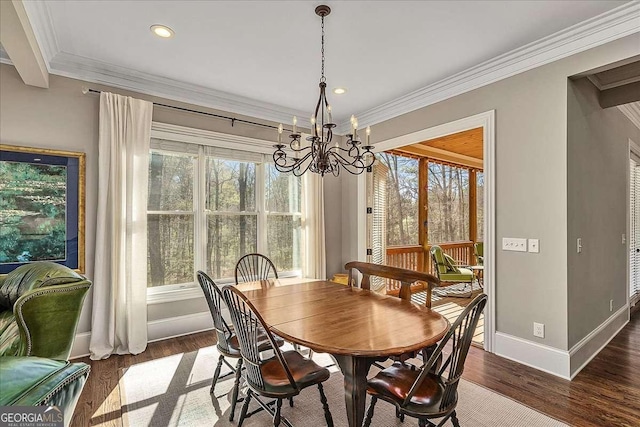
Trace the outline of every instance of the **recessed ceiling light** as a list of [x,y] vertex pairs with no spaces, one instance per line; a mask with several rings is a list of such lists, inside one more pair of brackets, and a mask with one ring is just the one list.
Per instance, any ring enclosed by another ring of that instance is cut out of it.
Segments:
[[348,89],[339,87],[334,89],[333,88],[333,92],[338,95],[343,94],[347,92],[347,90]]
[[170,28],[166,26],[158,24],[157,24],[150,26],[150,29],[153,33],[159,37],[164,38],[171,38],[175,34],[173,30]]

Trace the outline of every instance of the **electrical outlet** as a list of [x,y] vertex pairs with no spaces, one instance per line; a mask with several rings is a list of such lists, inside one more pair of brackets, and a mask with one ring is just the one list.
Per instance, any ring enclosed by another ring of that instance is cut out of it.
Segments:
[[544,333],[544,331],[545,325],[541,323],[538,323],[534,322],[533,325],[533,335],[540,338],[544,338],[545,331]]
[[613,310],[613,299],[611,299],[610,302],[610,312],[614,311]]
[[539,253],[539,239],[528,239],[528,252],[533,253]]
[[502,249],[506,251],[512,251],[527,252],[527,239],[519,238],[502,238]]
[[621,241],[622,239],[622,243],[623,245],[626,244],[626,234],[623,233],[622,236]]
[[577,253],[581,253],[582,251],[582,240],[581,238],[577,238],[577,248],[576,246]]

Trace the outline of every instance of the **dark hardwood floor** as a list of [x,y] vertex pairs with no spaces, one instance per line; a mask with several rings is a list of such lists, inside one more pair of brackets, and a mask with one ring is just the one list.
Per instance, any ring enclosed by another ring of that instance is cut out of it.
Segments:
[[[567,423],[578,427],[640,426],[640,311],[632,315],[631,321],[591,363],[570,382],[485,352],[479,348],[471,347],[463,377]],[[145,353],[135,356],[114,356],[102,361],[92,361],[87,358],[77,359],[91,365],[92,370],[75,412],[71,426],[121,426],[120,394],[118,383],[121,369],[142,362],[178,353],[194,351],[200,348],[215,344],[213,332],[206,332],[149,344]]]

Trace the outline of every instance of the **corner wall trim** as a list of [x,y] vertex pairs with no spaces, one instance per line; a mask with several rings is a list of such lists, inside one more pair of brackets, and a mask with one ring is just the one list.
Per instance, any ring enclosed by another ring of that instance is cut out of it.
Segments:
[[624,305],[600,325],[576,344],[569,350],[570,362],[570,378],[572,379],[596,356],[600,353],[600,351],[629,323],[629,305]]
[[495,345],[494,350],[497,355],[568,380],[570,380],[570,357],[569,352],[540,344],[507,334],[500,332],[496,332],[495,337]]
[[[192,314],[151,321],[147,322],[148,336],[149,343],[177,337],[210,330],[214,329],[211,314],[208,312],[201,312]],[[70,358],[74,359],[87,356],[90,354],[89,348],[91,336],[91,332],[83,332],[76,335]]]
[[70,359],[74,359],[89,356],[90,352],[89,349],[91,337],[91,331],[76,334],[73,346],[70,355]]

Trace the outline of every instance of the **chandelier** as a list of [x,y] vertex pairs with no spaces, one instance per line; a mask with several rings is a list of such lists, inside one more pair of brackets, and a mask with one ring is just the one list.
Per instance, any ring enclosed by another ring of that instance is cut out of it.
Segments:
[[333,143],[333,128],[337,127],[333,121],[331,107],[326,97],[325,59],[324,36],[324,18],[330,14],[331,10],[327,5],[321,5],[315,8],[315,13],[321,17],[321,27],[322,31],[321,46],[322,61],[319,87],[320,93],[313,115],[310,120],[311,135],[306,138],[307,143],[302,142],[302,135],[297,128],[297,118],[293,116],[293,128],[288,146],[282,143],[283,125],[278,126],[278,144],[274,145],[273,159],[277,170],[281,172],[291,172],[296,176],[300,176],[308,170],[323,176],[327,174],[339,175],[341,168],[352,174],[360,174],[370,168],[375,161],[375,156],[372,151],[373,147],[370,143],[370,127],[366,129],[366,142],[363,146],[358,135],[358,123],[355,117],[351,115],[351,133],[346,135],[346,143],[341,147],[338,137]]

